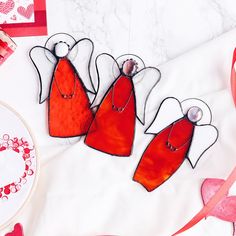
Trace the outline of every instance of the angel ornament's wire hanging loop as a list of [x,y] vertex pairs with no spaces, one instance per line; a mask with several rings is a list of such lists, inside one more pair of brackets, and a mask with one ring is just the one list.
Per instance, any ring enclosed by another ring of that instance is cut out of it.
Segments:
[[[127,59],[123,64],[121,70],[121,74],[123,74],[128,77],[130,77],[130,78],[136,74],[138,69],[138,65],[136,61],[131,58],[132,59]],[[130,94],[127,100],[123,106],[116,106],[115,101],[115,88],[116,82],[115,82],[112,87],[112,109],[118,112],[123,112],[128,104],[132,96],[133,90],[131,90]]]
[[30,57],[38,73],[40,85],[39,103],[43,103],[47,99],[49,104],[48,109],[48,120],[49,134],[54,137],[72,137],[86,134],[93,119],[93,115],[90,104],[88,93],[95,94],[94,85],[90,73],[90,68],[91,60],[94,49],[93,43],[89,38],[84,38],[77,41],[70,35],[65,33],[59,33],[50,37],[46,42],[44,47],[40,46],[33,47],[30,51]]
[[68,94],[64,93],[60,88],[60,87],[57,82],[56,78],[54,78],[55,80],[56,85],[58,90],[60,93],[62,98],[67,99],[72,99],[74,97],[76,89],[76,75],[74,75],[74,84],[72,92]]
[[[202,109],[196,106],[193,106],[192,108],[191,106],[187,112],[186,116],[189,120],[190,121],[194,124],[195,124],[201,120],[203,115]],[[171,152],[177,151],[182,148],[191,141],[191,137],[184,142],[185,143],[178,145],[180,146],[173,146],[171,143],[171,142],[170,138],[172,134],[173,128],[174,127],[176,122],[174,122],[172,126],[168,135],[166,146],[170,149],[168,150],[173,151]]]
[[[61,41],[57,42],[54,47],[54,52],[56,56],[60,59],[60,58],[64,58],[69,54],[70,50],[70,45],[65,42]],[[74,73],[74,83],[72,92],[71,92],[67,94],[62,91],[58,83],[57,84],[57,79],[54,77],[57,88],[60,93],[62,97],[62,98],[67,99],[72,99],[74,97],[76,89],[76,73]]]
[[149,191],[153,190],[170,178],[181,165],[186,158],[188,159],[192,167],[195,168],[200,158],[216,141],[218,137],[218,131],[215,127],[211,125],[211,112],[206,103],[198,99],[187,99],[180,103],[176,98],[167,98],[162,103],[153,121],[145,132],[148,134],[155,134],[155,136],[149,144],[143,154],[135,172],[133,178],[133,180],[141,184]]
[[95,149],[112,155],[121,156],[131,156],[132,151],[135,127],[135,120],[136,116],[143,125],[145,121],[145,111],[147,100],[151,91],[160,80],[160,71],[154,67],[145,67],[142,59],[135,55],[131,54],[124,55],[115,60],[110,54],[103,53],[98,56],[95,61],[98,77],[98,91],[92,105],[93,107],[97,106],[98,108],[85,140],[85,143],[89,146]]

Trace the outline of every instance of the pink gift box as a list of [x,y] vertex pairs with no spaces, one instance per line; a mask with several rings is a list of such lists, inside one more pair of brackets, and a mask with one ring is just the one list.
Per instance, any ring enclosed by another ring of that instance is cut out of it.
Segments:
[[0,30],[0,65],[4,63],[9,56],[14,52],[17,46],[16,46],[15,42],[11,39],[9,35],[7,35],[1,28]]

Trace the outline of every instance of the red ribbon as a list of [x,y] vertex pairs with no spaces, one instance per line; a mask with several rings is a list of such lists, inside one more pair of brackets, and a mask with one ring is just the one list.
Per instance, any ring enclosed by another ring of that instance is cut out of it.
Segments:
[[[229,190],[236,180],[236,167],[235,167],[229,176],[221,187],[218,191],[209,201],[191,220],[183,227],[171,236],[174,236],[184,232],[191,228],[199,222],[208,215],[211,211],[222,199]],[[234,58],[236,55],[236,49],[234,52]]]
[[231,90],[235,106],[236,106],[236,72],[234,66],[234,65],[236,61],[236,47],[233,54],[233,57],[231,71]]

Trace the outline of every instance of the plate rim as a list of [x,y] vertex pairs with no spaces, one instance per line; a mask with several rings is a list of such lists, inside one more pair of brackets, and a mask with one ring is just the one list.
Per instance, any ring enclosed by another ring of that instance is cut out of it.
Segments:
[[0,223],[0,230],[2,230],[7,227],[11,225],[12,223],[18,216],[26,206],[29,202],[36,189],[38,182],[40,170],[40,167],[39,154],[37,142],[35,136],[32,131],[32,130],[23,117],[12,107],[5,102],[4,102],[0,100],[0,104],[9,110],[17,116],[23,124],[29,133],[29,134],[32,139],[34,146],[36,159],[36,163],[35,176],[32,187],[29,193],[24,202],[12,217],[11,217],[4,223],[1,225]]

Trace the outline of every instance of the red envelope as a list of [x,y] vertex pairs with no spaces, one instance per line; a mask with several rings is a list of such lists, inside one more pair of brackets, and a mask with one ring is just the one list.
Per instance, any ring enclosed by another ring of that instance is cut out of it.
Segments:
[[34,36],[47,35],[47,29],[46,10],[46,0],[35,0],[34,3],[34,13],[35,21],[32,23],[24,23],[4,24],[0,24],[0,26],[6,33],[12,37],[29,36]]

